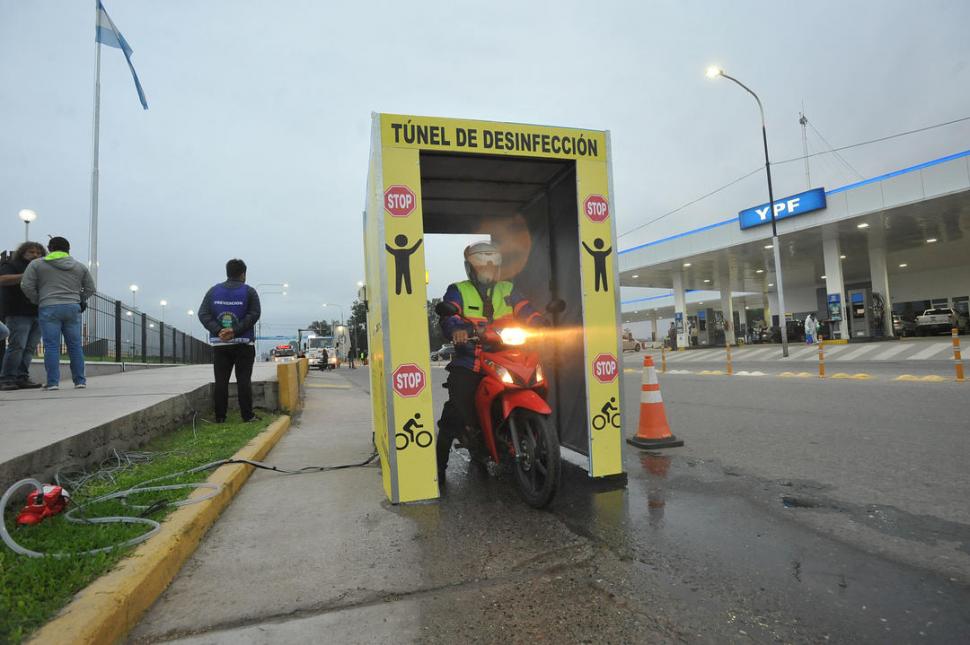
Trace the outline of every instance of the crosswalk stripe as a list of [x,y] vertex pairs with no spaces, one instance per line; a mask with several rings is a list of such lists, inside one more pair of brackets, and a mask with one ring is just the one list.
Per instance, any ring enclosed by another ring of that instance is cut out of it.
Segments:
[[808,348],[796,351],[790,354],[788,358],[789,360],[802,359],[807,357],[813,354],[817,354],[817,346],[813,346]]
[[669,362],[682,360],[688,357],[693,356],[693,353],[684,351],[685,352],[669,352],[667,355],[667,361]]
[[[834,354],[839,353],[849,348],[849,345],[826,345],[824,348],[824,355],[825,359],[827,359]],[[817,353],[817,347],[813,350]]]
[[703,351],[705,350],[697,351],[696,350],[690,353],[694,355],[684,359],[680,362],[695,361],[699,361],[713,358],[721,352],[715,351]]
[[933,345],[922,351],[921,351],[907,358],[910,360],[917,360],[926,359],[952,346],[944,343],[938,345]]
[[878,348],[880,346],[876,344],[867,344],[853,351],[838,357],[834,360],[853,360],[865,354]]
[[915,343],[897,343],[896,345],[891,347],[884,352],[872,357],[872,360],[885,360],[895,355],[913,347]]
[[753,350],[746,350],[738,353],[738,360],[747,360],[751,359],[756,356],[759,356],[763,354],[767,354],[777,349],[778,348],[772,347],[766,348],[761,348]]

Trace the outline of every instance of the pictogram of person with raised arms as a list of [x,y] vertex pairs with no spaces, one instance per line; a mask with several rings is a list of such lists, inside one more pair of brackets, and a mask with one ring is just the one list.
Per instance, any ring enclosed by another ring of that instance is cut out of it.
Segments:
[[420,239],[408,249],[408,237],[403,234],[399,234],[393,239],[398,248],[395,248],[389,245],[385,245],[388,252],[394,257],[395,271],[395,291],[397,295],[401,295],[402,283],[408,295],[412,294],[412,289],[410,263],[411,256],[418,248],[424,240]]
[[608,292],[606,259],[612,252],[612,246],[603,251],[604,241],[600,238],[595,238],[593,243],[595,250],[590,248],[585,242],[582,243],[587,252],[594,258],[595,291],[599,293],[601,282],[603,292]]

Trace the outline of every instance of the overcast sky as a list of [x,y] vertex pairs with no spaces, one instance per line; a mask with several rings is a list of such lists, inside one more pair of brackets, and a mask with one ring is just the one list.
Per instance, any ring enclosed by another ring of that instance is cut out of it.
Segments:
[[[236,255],[248,261],[250,284],[289,282],[289,296],[264,296],[264,332],[289,333],[314,319],[339,315],[321,302],[351,303],[363,271],[361,223],[372,111],[520,122],[612,130],[616,226],[623,233],[760,166],[762,155],[757,109],[750,96],[723,79],[707,81],[703,69],[714,61],[756,90],[767,107],[770,154],[779,161],[803,154],[798,114],[803,104],[810,122],[835,147],[970,115],[970,2],[736,2],[405,2],[333,3],[311,1],[187,0],[105,0],[108,11],[130,44],[151,109],[142,111],[121,51],[105,47],[102,58],[100,291],[129,300],[128,284],[139,284],[139,306],[157,316],[160,298],[169,301],[167,320],[177,322],[223,274],[225,260]],[[30,237],[67,236],[78,259],[87,261],[94,77],[94,0],[0,1],[0,247],[12,248],[24,238],[19,209],[39,212]],[[842,153],[851,168],[828,156],[812,160],[812,185],[831,187],[930,159],[970,147],[970,121]],[[709,223],[767,199],[761,174],[621,239],[620,249]],[[463,274],[459,253],[463,242],[433,238],[426,243],[433,296]],[[805,189],[804,164],[798,161],[777,167],[777,196]],[[816,132],[809,131],[810,151],[825,149]]]

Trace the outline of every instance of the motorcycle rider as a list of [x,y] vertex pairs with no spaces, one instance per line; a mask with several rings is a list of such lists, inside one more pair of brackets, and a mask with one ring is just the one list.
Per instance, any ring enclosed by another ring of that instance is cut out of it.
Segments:
[[438,423],[437,458],[439,485],[444,485],[447,465],[452,444],[465,426],[478,427],[475,409],[474,394],[482,377],[481,368],[474,346],[468,343],[470,332],[484,330],[487,325],[496,321],[517,320],[529,326],[546,326],[546,321],[514,287],[510,281],[500,280],[502,257],[498,248],[489,242],[478,242],[465,247],[464,256],[467,280],[449,285],[443,299],[458,308],[457,314],[439,320],[444,336],[454,344],[454,356],[446,368],[449,373],[446,385],[450,398],[445,404]]

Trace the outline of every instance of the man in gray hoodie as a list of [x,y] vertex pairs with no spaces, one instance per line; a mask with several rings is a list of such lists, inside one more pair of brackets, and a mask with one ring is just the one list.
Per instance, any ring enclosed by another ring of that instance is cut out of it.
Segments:
[[70,247],[69,241],[62,237],[52,237],[48,245],[49,254],[29,264],[21,280],[21,288],[29,300],[38,306],[38,315],[43,339],[45,368],[47,376],[45,390],[58,390],[60,378],[60,342],[62,334],[67,347],[74,387],[83,390],[86,386],[84,359],[81,336],[81,305],[95,293],[95,285],[88,269],[69,255]]

